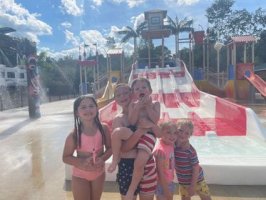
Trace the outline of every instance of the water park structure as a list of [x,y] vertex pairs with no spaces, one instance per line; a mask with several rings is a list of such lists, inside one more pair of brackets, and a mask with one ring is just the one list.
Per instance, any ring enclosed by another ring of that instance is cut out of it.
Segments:
[[[266,137],[266,129],[262,124],[252,109],[227,100],[223,98],[206,93],[198,89],[184,62],[180,61],[175,63],[175,66],[161,66],[149,67],[152,62],[148,61],[146,67],[139,67],[138,62],[134,63],[129,80],[129,84],[134,79],[138,77],[146,77],[151,83],[153,92],[152,96],[153,100],[159,101],[161,105],[161,121],[166,121],[170,120],[177,121],[184,118],[192,120],[195,127],[195,131],[192,138],[192,142],[198,151],[201,162],[205,171],[208,182],[214,184],[237,185],[237,184],[250,185],[266,185],[265,178],[262,174],[266,169],[266,157],[264,152]],[[112,102],[101,109],[100,114],[102,120],[111,126],[112,120],[119,110],[115,102]],[[159,26],[166,12],[157,10],[145,13],[148,23],[152,23],[152,28],[154,28],[155,21]],[[160,29],[148,29],[144,33],[144,37],[153,38],[158,37],[162,39],[166,36],[168,32],[164,30],[160,33]],[[116,175],[108,173],[107,180],[114,180]]]
[[[217,52],[217,69],[216,73],[210,73],[208,63],[200,70],[194,71],[194,74],[197,78],[196,85],[202,90],[221,97],[235,100],[239,100],[254,101],[256,92],[260,93],[265,99],[265,94],[266,82],[259,75],[255,74],[254,59],[254,47],[256,40],[257,40],[255,36],[247,35],[242,36],[232,36],[229,42],[226,44],[217,41],[214,46]],[[222,48],[226,48],[226,68],[223,73],[220,73],[220,52]],[[241,47],[242,45],[243,52],[242,56],[243,60],[241,61],[237,60],[237,51],[241,51]],[[197,39],[198,40],[194,39],[194,42],[202,43],[203,46],[207,45],[204,49],[208,49],[208,46],[204,41],[202,36],[201,40]],[[208,53],[205,59],[205,50],[204,50],[203,55],[203,60],[209,60]],[[204,61],[203,65],[206,63]]]

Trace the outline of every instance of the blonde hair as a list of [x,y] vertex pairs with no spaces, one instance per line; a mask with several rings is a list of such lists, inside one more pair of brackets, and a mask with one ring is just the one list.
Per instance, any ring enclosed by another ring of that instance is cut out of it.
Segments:
[[161,129],[162,130],[168,127],[173,126],[176,124],[171,121],[166,121],[168,122],[163,122],[159,124],[159,126]]
[[131,89],[129,85],[125,83],[120,83],[116,85],[115,84],[114,91],[114,95],[115,95],[118,88],[123,87],[130,89],[128,90],[131,91]]
[[185,119],[183,119],[177,122],[177,129],[181,128],[182,127],[188,127],[188,128],[190,131],[190,135],[192,135],[193,134],[194,126],[191,120]]

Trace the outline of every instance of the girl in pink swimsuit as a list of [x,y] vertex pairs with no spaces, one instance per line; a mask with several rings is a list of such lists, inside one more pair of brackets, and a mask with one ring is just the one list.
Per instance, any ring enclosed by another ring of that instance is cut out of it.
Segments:
[[103,188],[105,177],[105,161],[112,155],[111,149],[110,134],[107,125],[101,123],[98,116],[98,109],[96,101],[92,96],[85,95],[77,98],[74,103],[74,122],[75,124],[74,129],[66,138],[63,156],[63,162],[73,166],[72,177],[72,192],[75,200],[100,200]]

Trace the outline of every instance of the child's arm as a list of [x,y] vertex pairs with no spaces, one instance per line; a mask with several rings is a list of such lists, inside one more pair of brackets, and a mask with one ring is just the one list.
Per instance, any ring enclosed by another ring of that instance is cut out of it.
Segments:
[[64,163],[71,165],[77,165],[77,158],[73,156],[74,152],[76,148],[74,142],[73,133],[74,135],[73,131],[72,133],[70,133],[67,137],[65,141],[65,145],[64,147],[62,159]]
[[111,143],[111,139],[109,130],[107,125],[103,124],[104,134],[104,138],[103,138],[105,143],[104,144],[104,148],[105,146],[103,154],[98,156],[97,158],[96,156],[95,163],[95,167],[102,167],[104,165],[105,161],[109,159],[109,158],[112,154]]
[[137,103],[132,102],[132,103],[129,104],[128,113],[128,121],[130,125],[136,125],[137,122],[139,118],[139,116],[141,105],[139,100]]
[[160,138],[161,136],[161,131],[160,127],[149,120],[145,118],[143,118],[139,120],[138,124],[138,128],[128,139],[124,141],[121,148],[121,152],[127,152],[134,148],[143,134],[147,133],[148,130],[151,129],[155,135],[155,136]]
[[192,196],[195,194],[196,190],[196,186],[199,174],[199,168],[200,170],[199,164],[197,164],[193,166],[193,170],[192,175],[191,183],[189,187],[189,195]]
[[76,149],[76,147],[73,136],[74,134],[73,132],[69,134],[66,139],[64,148],[63,153],[62,159],[64,163],[74,166],[80,169],[85,170],[93,169],[93,165],[92,158],[80,158],[73,155]]
[[129,138],[122,143],[121,152],[123,152],[124,153],[129,151],[135,147],[142,135],[146,133],[147,131],[147,129],[138,128]]
[[158,176],[158,180],[162,187],[163,191],[163,192],[165,199],[172,199],[172,195],[169,190],[168,187],[168,183],[164,173],[164,167],[166,159],[165,156],[164,152],[160,150],[156,150],[154,154],[156,162],[157,172]]
[[112,130],[114,130],[114,129],[119,127],[123,127],[122,121],[122,117],[121,116],[117,116],[113,119],[112,126]]
[[160,138],[161,136],[161,131],[160,127],[156,124],[155,124],[150,120],[146,118],[141,118],[138,122],[138,127],[143,128],[152,129],[152,131],[155,135],[155,136]]
[[109,129],[107,125],[105,124],[103,124],[104,131],[105,135],[105,150],[103,155],[101,155],[101,159],[104,161],[108,160],[112,154],[111,145],[111,138]]
[[160,116],[160,103],[158,102],[154,102],[152,103],[147,105],[146,107],[146,111],[149,118],[154,124],[157,124],[158,120],[159,122]]

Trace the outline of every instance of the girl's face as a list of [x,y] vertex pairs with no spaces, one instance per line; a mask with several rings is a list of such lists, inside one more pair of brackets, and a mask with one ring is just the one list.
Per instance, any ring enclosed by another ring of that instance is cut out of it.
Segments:
[[162,136],[161,138],[165,144],[170,145],[174,145],[174,144],[176,141],[178,137],[177,132],[176,126],[174,125],[170,125],[165,127],[162,129]]
[[115,92],[114,98],[118,105],[122,107],[128,106],[131,100],[131,92],[129,88],[130,87],[123,86],[121,86],[117,88]]
[[182,142],[180,143],[187,142],[188,142],[191,135],[191,129],[190,131],[189,127],[183,126],[179,126],[177,129],[178,137],[178,141]]
[[88,98],[86,98],[81,101],[79,106],[78,107],[77,111],[77,115],[81,120],[82,121],[87,121],[94,120],[95,116],[96,117],[98,110],[97,106],[95,104],[92,99]]
[[144,96],[149,96],[151,93],[151,91],[147,83],[146,82],[146,81],[139,80],[134,84],[133,91],[134,95],[137,99],[141,99]]

